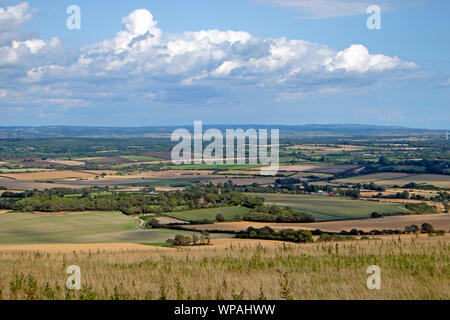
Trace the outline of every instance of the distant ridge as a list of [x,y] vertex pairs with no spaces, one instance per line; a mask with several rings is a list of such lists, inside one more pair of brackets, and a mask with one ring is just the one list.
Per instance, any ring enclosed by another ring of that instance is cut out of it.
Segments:
[[[0,139],[19,139],[42,138],[107,138],[146,137],[168,137],[176,128],[185,128],[192,131],[193,124],[188,125],[170,126],[121,127],[101,127],[79,126],[41,126],[37,127],[27,126],[0,126]],[[237,125],[215,124],[204,124],[203,130],[210,128],[216,128],[220,130],[241,128],[244,129],[252,128],[259,129],[265,128],[270,129],[280,129],[280,134],[283,135],[295,133],[320,132],[333,134],[350,134],[369,135],[372,133],[406,134],[415,132],[445,133],[445,130],[420,129],[397,126],[363,125],[365,124],[317,124],[295,125],[279,125],[271,124],[267,125],[255,124]]]

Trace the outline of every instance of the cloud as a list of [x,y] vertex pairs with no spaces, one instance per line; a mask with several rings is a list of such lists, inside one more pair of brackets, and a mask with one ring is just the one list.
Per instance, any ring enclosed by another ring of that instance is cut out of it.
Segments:
[[16,6],[6,7],[6,9],[0,7],[0,32],[8,30],[13,30],[18,28],[25,23],[33,18],[33,12],[31,11],[28,3],[24,2],[17,5]]
[[258,38],[244,31],[201,30],[165,35],[151,13],[145,9],[137,9],[122,19],[123,29],[113,37],[76,50],[64,49],[59,38],[47,40],[33,38],[14,40],[0,46],[0,68],[0,88],[15,93],[4,96],[9,104],[29,103],[48,106],[52,105],[68,108],[92,106],[101,103],[147,105],[155,103],[168,106],[186,104],[196,105],[223,104],[256,95],[262,95],[275,102],[303,99],[309,95],[334,94],[372,86],[394,79],[404,78],[417,67],[414,63],[381,54],[371,54],[363,44],[355,44],[344,50],[337,50],[328,46],[302,40],[281,38]]
[[393,8],[393,5],[399,4],[399,2],[408,3],[408,0],[398,0],[394,1],[390,0],[377,0],[376,2],[367,0],[251,0],[260,3],[292,8],[293,8],[300,12],[302,18],[311,18],[316,19],[325,18],[340,17],[364,14],[366,13],[366,9],[371,5],[375,4],[379,6],[384,10],[388,10]]

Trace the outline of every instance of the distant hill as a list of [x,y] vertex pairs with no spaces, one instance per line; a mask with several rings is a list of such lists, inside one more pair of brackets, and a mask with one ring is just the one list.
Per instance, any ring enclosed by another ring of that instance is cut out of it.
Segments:
[[[185,128],[193,132],[193,124],[183,126],[159,126],[137,127],[94,127],[72,126],[43,126],[39,127],[17,126],[6,126],[0,127],[0,139],[71,138],[116,138],[139,137],[169,137],[174,130],[180,128]],[[252,128],[259,129],[280,129],[280,135],[285,137],[300,136],[310,133],[322,133],[332,135],[369,135],[376,134],[401,135],[418,133],[422,134],[429,133],[433,135],[445,133],[441,130],[418,129],[394,126],[385,126],[350,124],[332,124],[328,125],[324,124],[294,125],[259,125],[255,124],[241,125],[230,125],[218,124],[216,125],[204,125],[203,130],[210,128],[216,128],[220,130],[241,128],[244,129]]]

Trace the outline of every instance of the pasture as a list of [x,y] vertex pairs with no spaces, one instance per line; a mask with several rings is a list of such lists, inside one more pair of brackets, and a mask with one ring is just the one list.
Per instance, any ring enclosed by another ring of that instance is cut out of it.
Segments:
[[245,207],[223,207],[219,208],[211,208],[192,210],[177,212],[164,213],[164,215],[181,220],[188,221],[196,221],[205,219],[215,221],[217,214],[221,213],[224,217],[226,221],[231,221],[235,219],[238,214],[242,219],[244,215],[250,211],[250,209]]
[[312,215],[318,221],[357,219],[362,219],[369,218],[372,212],[391,214],[400,213],[409,213],[410,211],[402,204],[390,204],[371,201],[355,200],[333,197],[328,197],[309,195],[298,195],[259,193],[249,193],[249,195],[260,197],[265,199],[266,204],[274,204],[281,207],[290,207],[295,210]]

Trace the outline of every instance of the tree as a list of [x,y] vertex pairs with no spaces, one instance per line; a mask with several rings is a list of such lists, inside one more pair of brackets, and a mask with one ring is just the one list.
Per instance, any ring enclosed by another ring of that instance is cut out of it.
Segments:
[[216,221],[219,222],[225,222],[225,219],[222,213],[218,213],[216,216]]
[[195,233],[192,235],[192,240],[194,245],[196,245],[200,239],[198,235]]
[[434,231],[434,229],[432,225],[428,223],[423,223],[421,227],[421,232],[424,233],[433,233]]
[[175,238],[175,245],[178,246],[187,246],[191,244],[192,240],[190,236],[178,235],[176,235]]
[[414,233],[414,234],[419,232],[420,229],[419,228],[417,225],[413,224],[414,225],[406,226],[405,229],[405,233]]
[[383,214],[381,214],[377,212],[372,212],[370,217],[373,218],[379,218],[383,217]]

